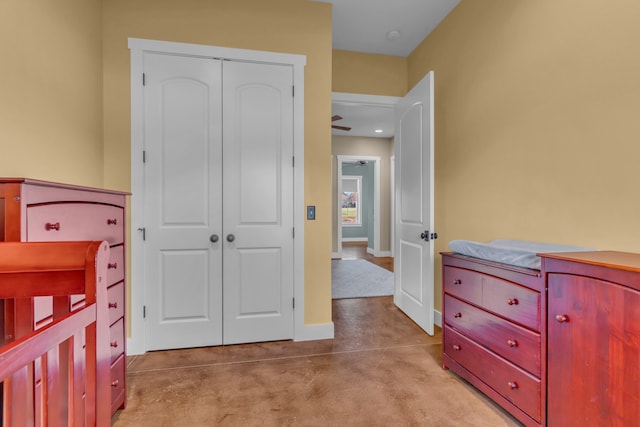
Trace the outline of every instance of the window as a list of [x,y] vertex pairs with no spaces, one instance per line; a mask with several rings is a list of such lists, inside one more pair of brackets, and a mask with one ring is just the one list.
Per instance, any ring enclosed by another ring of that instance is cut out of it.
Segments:
[[361,190],[362,176],[343,176],[342,181],[341,210],[342,224],[347,226],[352,225],[362,225],[361,214]]

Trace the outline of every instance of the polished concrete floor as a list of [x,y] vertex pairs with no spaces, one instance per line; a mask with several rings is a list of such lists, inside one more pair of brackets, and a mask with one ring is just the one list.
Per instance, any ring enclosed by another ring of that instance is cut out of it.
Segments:
[[277,342],[154,352],[128,358],[128,400],[126,409],[117,413],[112,420],[115,427],[134,426],[271,426],[290,425],[313,426],[379,426],[392,425],[447,426],[517,426],[516,422],[461,379],[441,368],[441,337],[439,329],[433,338],[424,333],[395,307],[391,297],[333,300],[335,339],[304,342]]
[[[391,296],[332,300],[335,339],[301,342],[275,342],[154,352],[128,358],[127,408],[117,413],[112,420],[114,427],[143,426],[361,426],[515,426],[520,425],[472,387],[452,373],[441,368],[441,333],[438,328],[434,337],[426,334],[394,306]],[[366,253],[366,244],[345,244],[342,258],[364,258],[392,271],[394,258],[375,258]]]

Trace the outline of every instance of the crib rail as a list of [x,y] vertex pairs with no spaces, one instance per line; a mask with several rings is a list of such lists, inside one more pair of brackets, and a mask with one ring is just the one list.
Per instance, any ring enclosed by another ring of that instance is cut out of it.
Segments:
[[[0,380],[2,384],[2,425],[10,426],[110,426],[110,360],[106,276],[109,247],[106,242],[57,242],[53,243],[0,243],[0,299],[4,299],[10,309],[4,312],[5,331],[11,332],[0,349]],[[33,331],[33,298],[38,296],[54,296],[54,313],[52,323]],[[69,313],[69,297],[83,293],[86,305]]]

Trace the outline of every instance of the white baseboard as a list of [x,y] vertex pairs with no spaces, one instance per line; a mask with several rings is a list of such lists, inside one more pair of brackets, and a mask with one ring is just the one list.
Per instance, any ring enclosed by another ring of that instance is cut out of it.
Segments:
[[434,310],[434,324],[438,326],[438,327],[442,327],[442,313],[436,310]]
[[355,237],[347,238],[343,237],[342,240],[342,242],[368,242],[368,238],[366,237]]
[[340,259],[341,257],[341,253],[337,252],[332,252],[331,254],[331,258],[334,259]]
[[134,340],[133,338],[129,337],[127,338],[126,351],[126,355],[129,356],[145,354],[145,352],[143,343],[139,342],[141,340]]
[[392,252],[390,251],[379,251],[377,255],[374,256],[378,257],[392,257]]
[[297,330],[295,333],[294,341],[308,341],[315,340],[334,339],[334,325],[332,321],[331,323],[310,325],[305,325],[301,330]]

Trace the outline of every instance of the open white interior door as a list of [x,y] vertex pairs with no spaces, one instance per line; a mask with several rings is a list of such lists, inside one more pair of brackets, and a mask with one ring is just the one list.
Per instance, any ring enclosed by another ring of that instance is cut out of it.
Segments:
[[434,231],[434,111],[433,88],[434,74],[431,70],[396,106],[395,175],[396,193],[395,220],[395,259],[394,263],[395,281],[394,303],[408,316],[430,335],[434,334],[434,248],[433,239],[438,236]]

